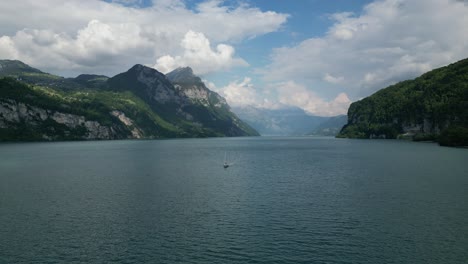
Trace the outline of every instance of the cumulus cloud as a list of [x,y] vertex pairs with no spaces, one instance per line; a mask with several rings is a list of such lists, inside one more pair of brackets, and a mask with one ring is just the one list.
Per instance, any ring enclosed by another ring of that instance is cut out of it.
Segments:
[[335,84],[343,83],[344,79],[345,78],[341,76],[337,77],[331,75],[327,73],[326,73],[324,77],[323,76],[323,80],[325,80],[325,81],[330,83]]
[[229,105],[236,107],[242,107],[251,106],[259,108],[273,109],[277,109],[287,107],[286,105],[279,103],[277,99],[274,95],[271,90],[267,89],[262,89],[254,86],[250,77],[244,77],[244,79],[230,82],[229,84],[221,88],[217,87],[214,83],[204,80],[204,81],[208,88],[217,92],[226,99]]
[[229,83],[226,87],[223,88],[222,93],[228,102],[234,106],[258,105],[257,92],[253,89],[253,85],[251,83],[251,79],[247,77],[243,79],[245,80],[239,82],[237,81]]
[[131,58],[144,59],[146,53],[151,53],[152,49],[152,45],[151,41],[139,37],[140,31],[138,25],[129,23],[123,24],[106,24],[96,20],[92,20],[82,29],[78,30],[75,39],[66,34],[60,34],[50,30],[24,29],[19,31],[13,36],[2,36],[0,43],[0,54],[3,58],[20,59],[32,65],[36,65],[58,71],[66,70],[71,71],[77,70],[85,71],[89,70],[94,71],[99,70],[106,71],[110,69],[116,68],[115,64],[127,59],[132,60]]
[[379,0],[364,7],[362,14],[344,13],[333,14],[329,17],[335,22],[323,37],[309,38],[294,46],[275,49],[271,56],[271,63],[261,71],[266,81],[272,82],[290,80],[315,87],[322,87],[314,90],[317,94],[325,95],[336,94],[344,91],[354,99],[364,96],[395,82],[415,77],[434,68],[468,57],[468,35],[465,31],[468,27],[468,5],[460,1],[452,0]]
[[184,67],[189,66],[195,69],[197,74],[203,74],[228,69],[235,66],[246,66],[249,64],[240,58],[234,58],[235,49],[231,46],[224,44],[219,44],[216,46],[216,50],[212,50],[210,42],[203,33],[200,32],[188,31],[181,42],[181,46],[184,50],[183,55],[174,57],[167,55],[159,57],[154,67],[160,71],[166,73],[171,71],[178,67]]
[[15,58],[19,57],[19,55],[15,47],[15,45],[11,38],[6,36],[2,36],[1,38],[0,36],[0,58]]
[[[153,0],[151,6],[143,8],[140,0],[119,0],[108,2],[93,0],[86,1],[76,0],[64,1],[54,0],[24,0],[20,1],[0,1],[0,54],[3,58],[23,60],[27,63],[58,74],[77,73],[92,71],[111,75],[137,63],[152,65],[160,57],[171,53],[176,63],[178,55],[189,62],[200,59],[202,52],[218,59],[218,66],[222,68],[246,63],[233,57],[234,48],[227,44],[278,30],[287,21],[288,15],[267,11],[241,4],[233,7],[225,7],[222,1],[206,1],[201,3],[193,10],[186,7],[181,0]],[[209,39],[213,43],[214,51],[208,45],[208,49],[202,44]],[[182,39],[187,40],[183,47],[179,45]]]

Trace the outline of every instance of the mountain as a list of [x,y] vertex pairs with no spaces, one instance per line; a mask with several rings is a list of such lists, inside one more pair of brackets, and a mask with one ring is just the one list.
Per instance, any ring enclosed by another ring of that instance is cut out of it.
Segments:
[[75,89],[85,89],[86,87],[77,82],[72,78],[66,78],[58,76],[43,72],[24,63],[20,61],[16,60],[0,60],[0,77],[11,77],[28,84],[35,85],[51,87],[58,89],[66,90]]
[[292,135],[305,135],[309,133],[322,123],[329,119],[326,117],[312,116],[307,114],[304,110],[297,108],[278,109],[274,110],[268,109],[258,108],[251,106],[244,107],[236,107],[232,110],[243,120],[244,120],[254,128],[262,135],[273,135],[277,136]]
[[203,84],[201,79],[198,76],[194,75],[193,70],[189,67],[181,67],[176,69],[171,72],[167,73],[167,78],[172,82],[176,82],[182,84],[189,84],[187,85],[194,84]]
[[0,60],[0,76],[26,76],[43,75],[47,75],[49,74],[43,72],[28,65],[23,63],[23,62],[16,60]]
[[[224,98],[217,93],[208,89],[199,77],[194,75],[192,69],[188,67],[183,68],[179,68],[167,74],[168,78],[181,95],[188,98],[191,102],[193,106],[185,107],[185,111],[192,115],[195,115],[200,117],[199,121],[206,126],[230,135],[238,135],[246,133],[250,135],[260,136],[260,134],[253,128],[242,120],[233,112]],[[217,122],[213,122],[213,120],[218,120]]]
[[357,102],[352,103],[348,111],[348,121],[338,136],[352,138],[411,138],[415,140],[437,140],[442,145],[457,145],[468,146],[468,58],[447,66],[433,70],[415,79],[401,82],[381,90],[372,95]]
[[329,136],[336,136],[347,122],[347,120],[348,120],[346,115],[341,115],[337,116],[331,117],[326,120],[317,126],[313,131],[309,133],[310,135]]
[[107,86],[107,81],[109,77],[102,75],[86,74],[82,74],[74,78],[70,78],[69,81],[71,81],[84,87],[88,87],[96,89],[100,89],[108,87]]
[[259,135],[256,131],[246,124],[230,111],[230,109],[224,98],[206,88],[200,78],[195,76],[190,68],[177,69],[166,76],[152,68],[146,67],[142,65],[136,65],[128,71],[117,75],[111,78],[107,81],[109,89],[115,91],[130,91],[139,97],[149,105],[153,111],[169,122],[175,124],[189,134],[199,136],[234,136]]
[[223,98],[207,89],[204,85],[197,88],[204,88],[207,95],[218,100],[211,99],[207,105],[187,96],[194,89],[190,88],[183,91],[172,84],[166,76],[156,70],[140,65],[136,65],[126,72],[110,78],[100,75],[81,75],[75,78],[65,78],[48,74],[33,68],[19,61],[0,60],[0,141],[25,140],[72,140],[95,139],[152,138],[226,136],[241,136],[258,135],[258,133],[240,120],[229,109]]

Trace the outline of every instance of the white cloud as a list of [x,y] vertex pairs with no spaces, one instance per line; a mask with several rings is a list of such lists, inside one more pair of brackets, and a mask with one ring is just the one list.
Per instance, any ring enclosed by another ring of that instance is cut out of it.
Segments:
[[253,106],[258,108],[275,109],[284,108],[287,106],[278,102],[277,98],[272,94],[270,89],[260,89],[254,86],[250,77],[244,77],[244,80],[237,80],[229,83],[228,85],[221,88],[216,87],[214,83],[204,80],[207,87],[212,90],[217,92],[227,100],[228,104],[234,107],[240,107]]
[[263,75],[265,80],[270,82],[290,80],[322,89],[313,89],[318,94],[324,95],[339,94],[344,86],[348,95],[355,99],[369,94],[392,83],[417,76],[434,68],[468,57],[468,6],[465,2],[453,0],[380,0],[367,5],[361,14],[341,13],[330,15],[334,23],[323,37],[310,38],[294,46],[275,49],[271,56],[271,63],[260,71]]
[[329,74],[330,73],[326,73],[323,79],[327,82],[334,84],[338,84],[343,83],[344,79],[345,78],[341,76],[337,77],[334,76]]
[[229,83],[226,87],[218,88],[212,83],[208,83],[207,87],[218,92],[224,97],[231,106],[238,107],[253,106],[258,108],[275,109],[294,107],[300,108],[312,115],[323,116],[334,116],[342,114],[346,114],[348,108],[351,102],[345,92],[341,93],[331,100],[327,100],[322,98],[314,92],[302,85],[292,81],[276,83],[264,88],[258,88],[253,86],[251,78],[246,77],[241,81],[236,81]]
[[203,74],[228,69],[235,66],[247,66],[248,64],[242,59],[238,58],[234,58],[235,51],[233,47],[225,44],[218,44],[216,50],[212,50],[210,42],[203,33],[200,32],[188,31],[181,42],[181,46],[184,50],[183,56],[177,56],[173,57],[169,55],[166,55],[159,58],[154,66],[155,68],[164,73],[170,72],[171,71],[178,67],[184,67],[189,66],[195,69],[197,74]]
[[219,91],[215,84],[212,82],[208,80],[204,79],[202,79],[203,82],[207,88],[213,91]]
[[[204,28],[218,27],[222,24],[222,30],[213,31],[209,35],[207,32],[203,31],[209,38],[219,41],[238,40],[245,38],[250,38],[278,30],[280,25],[282,25],[287,19],[290,16],[286,14],[281,14],[271,11],[262,12],[260,9],[243,4],[235,8],[220,5],[225,1],[219,0],[209,0],[198,5],[198,10],[201,16],[207,19],[200,20],[200,25]],[[194,30],[198,30],[196,27]]]
[[125,6],[135,6],[135,7],[139,6],[143,4],[143,0],[113,0],[110,2],[121,4]]
[[15,58],[19,57],[18,53],[15,47],[14,43],[11,38],[6,36],[2,36],[1,38],[0,36],[0,58]]
[[251,83],[251,78],[246,77],[241,81],[235,81],[230,83],[226,86],[220,89],[219,91],[221,94],[227,101],[231,106],[245,106],[249,105],[258,106],[259,104],[258,92],[254,89]]
[[[218,64],[221,68],[226,67],[225,61],[229,61],[230,66],[244,64],[239,59],[233,58],[234,50],[232,46],[220,43],[231,43],[278,30],[287,20],[288,15],[262,10],[242,4],[234,7],[227,7],[220,1],[211,1],[203,2],[194,10],[188,9],[181,0],[154,0],[152,6],[145,8],[137,7],[142,2],[138,0],[117,0],[111,3],[95,0],[70,0],[65,2],[58,0],[21,0],[19,1],[0,1],[0,54],[3,58],[18,59],[47,71],[60,74],[74,74],[84,72],[97,72],[111,75],[117,73],[134,64],[139,63],[151,65],[160,57],[169,54],[175,57],[182,56],[186,61],[199,60],[202,51],[219,59]],[[201,35],[197,35],[189,40],[185,47],[180,47],[180,42],[190,30],[201,33],[213,43],[214,50],[191,46],[197,44],[194,40],[202,40]]]
[[77,70],[83,71],[100,69],[104,71],[115,68],[121,70],[122,65],[115,66],[115,61],[131,60],[132,58],[143,59],[146,54],[152,52],[152,43],[148,40],[140,37],[140,30],[137,24],[115,24],[111,25],[103,23],[97,20],[93,20],[88,23],[86,27],[78,31],[75,39],[65,34],[58,34],[51,30],[26,29],[19,31],[12,37],[6,36],[2,36],[0,43],[0,54],[4,58],[19,59],[32,65],[38,65],[41,69],[45,68],[54,69],[58,71],[65,69],[70,71]]
[[278,99],[281,104],[291,106],[295,106],[303,109],[310,114],[321,116],[334,116],[346,113],[351,102],[346,93],[340,93],[332,100],[328,101],[322,98],[314,92],[304,86],[292,81],[277,84],[273,87],[276,91],[278,95]]

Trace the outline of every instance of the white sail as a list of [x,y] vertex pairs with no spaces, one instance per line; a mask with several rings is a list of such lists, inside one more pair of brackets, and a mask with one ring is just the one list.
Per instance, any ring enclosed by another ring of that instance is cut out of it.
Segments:
[[229,167],[230,166],[227,161],[227,152],[225,152],[225,154],[223,166],[225,169]]

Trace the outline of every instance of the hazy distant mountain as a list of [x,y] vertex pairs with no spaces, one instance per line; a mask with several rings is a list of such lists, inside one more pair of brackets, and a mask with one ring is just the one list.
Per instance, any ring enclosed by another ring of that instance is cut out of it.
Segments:
[[328,117],[311,116],[301,109],[299,108],[291,108],[274,110],[258,108],[249,106],[245,107],[234,107],[233,110],[241,119],[245,121],[258,131],[262,135],[304,135],[308,134],[325,121],[329,119]]
[[336,136],[347,122],[347,116],[345,115],[338,115],[340,116],[331,117],[326,120],[320,124],[313,130],[310,133],[310,135],[331,136]]
[[126,72],[110,78],[98,75],[81,75],[75,78],[65,78],[49,74],[33,68],[19,61],[0,60],[0,141],[11,140],[72,140],[95,139],[151,138],[223,136],[236,136],[259,135],[256,131],[242,121],[232,112],[223,98],[206,88],[202,82],[191,82],[178,83],[178,80],[186,80],[188,76],[194,80],[199,80],[197,76],[184,74],[187,70],[181,71],[177,78],[173,78],[174,84],[163,74],[153,69],[140,65],[136,65]]

